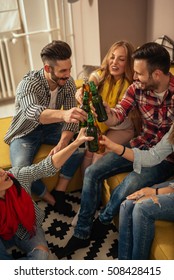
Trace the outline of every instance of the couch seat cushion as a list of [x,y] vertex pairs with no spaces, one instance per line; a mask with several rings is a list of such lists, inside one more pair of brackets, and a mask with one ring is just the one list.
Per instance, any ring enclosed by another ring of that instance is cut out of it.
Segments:
[[160,221],[156,221],[155,236],[152,245],[151,250],[150,259],[166,260],[174,260],[174,222]]
[[4,141],[4,136],[6,133],[10,125],[10,123],[12,119],[12,117],[8,117],[6,118],[0,118],[0,154],[1,152],[0,161],[0,167],[4,169],[9,169],[11,166],[9,151],[9,145],[7,145]]

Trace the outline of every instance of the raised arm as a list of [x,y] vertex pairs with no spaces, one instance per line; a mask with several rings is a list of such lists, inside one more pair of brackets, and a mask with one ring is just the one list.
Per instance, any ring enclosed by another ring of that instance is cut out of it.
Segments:
[[80,145],[86,141],[90,141],[94,138],[92,137],[87,137],[85,134],[86,128],[82,128],[79,133],[76,139],[76,140],[60,151],[52,156],[52,161],[55,168],[60,168],[64,163],[73,153]]
[[14,167],[10,170],[19,181],[20,181],[21,185],[25,185],[30,186],[33,181],[46,177],[52,176],[56,174],[56,173],[61,167],[65,162],[73,153],[80,145],[86,141],[89,141],[93,139],[93,137],[87,137],[85,134],[85,128],[82,128],[79,133],[78,138],[77,136],[76,140],[60,151],[53,155],[47,157],[38,163],[37,164],[33,164],[29,166],[18,168],[20,167]]
[[173,126],[172,126],[168,133],[166,133],[159,143],[153,147],[148,150],[141,150],[137,148],[135,148],[131,149],[115,143],[110,140],[105,136],[104,135],[102,139],[100,142],[105,145],[107,149],[114,152],[118,155],[120,155],[134,163],[133,167],[135,172],[140,173],[141,171],[141,167],[148,167],[156,165],[166,158],[169,155],[174,152],[174,145],[171,144],[168,139],[171,132],[173,128]]

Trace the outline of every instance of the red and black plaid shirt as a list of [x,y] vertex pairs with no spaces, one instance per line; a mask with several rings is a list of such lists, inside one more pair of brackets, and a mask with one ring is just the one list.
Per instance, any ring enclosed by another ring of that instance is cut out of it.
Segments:
[[137,107],[141,113],[142,117],[142,127],[140,135],[130,141],[131,147],[136,147],[142,149],[147,149],[157,144],[168,130],[169,130],[174,120],[174,99],[171,98],[174,94],[174,76],[170,73],[170,80],[168,89],[166,91],[162,100],[156,95],[155,95],[153,91],[149,91],[137,89],[135,84],[130,85],[125,94],[121,102],[115,108],[117,117],[121,123],[131,110]]

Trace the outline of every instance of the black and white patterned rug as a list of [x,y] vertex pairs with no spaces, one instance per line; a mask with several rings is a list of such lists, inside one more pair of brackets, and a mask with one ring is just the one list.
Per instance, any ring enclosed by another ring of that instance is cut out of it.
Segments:
[[[56,260],[57,258],[55,252],[57,249],[65,246],[72,235],[74,230],[73,226],[71,225],[72,219],[66,216],[58,214],[58,213],[53,211],[49,205],[43,201],[39,201],[38,204],[41,209],[45,211],[45,219],[43,223],[43,228],[45,232],[47,242],[50,249],[50,255],[49,260]],[[90,246],[82,249],[78,250],[64,259],[81,260],[112,260],[117,258],[118,244],[118,233],[115,228],[113,224],[111,224],[107,234],[103,240],[97,241],[91,241]],[[71,203],[74,210],[76,214],[80,205],[80,191],[75,192],[66,194],[66,198],[67,202]],[[13,247],[12,253],[15,259],[21,258],[22,254],[20,251]]]

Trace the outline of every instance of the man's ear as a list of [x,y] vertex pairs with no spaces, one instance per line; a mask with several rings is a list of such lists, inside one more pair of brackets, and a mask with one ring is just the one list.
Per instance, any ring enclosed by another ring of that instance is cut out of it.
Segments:
[[44,70],[48,73],[52,72],[51,71],[51,69],[49,65],[47,64],[44,65]]
[[152,74],[153,78],[157,79],[161,78],[162,71],[160,69],[156,69]]

